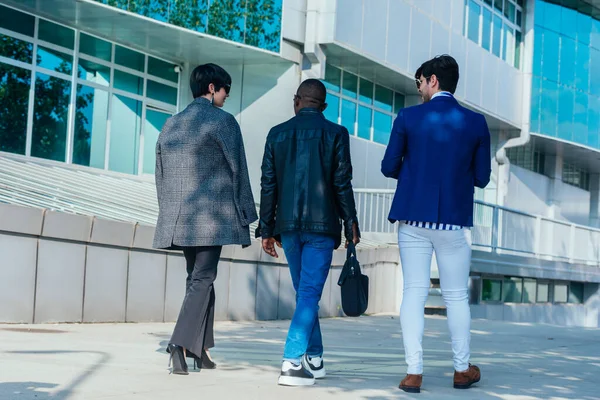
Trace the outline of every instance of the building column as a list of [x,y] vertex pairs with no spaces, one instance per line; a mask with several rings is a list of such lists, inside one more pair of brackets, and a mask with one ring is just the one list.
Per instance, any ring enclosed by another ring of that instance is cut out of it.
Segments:
[[590,176],[590,220],[589,222],[591,226],[596,227],[600,227],[600,173],[591,173]]
[[561,214],[560,209],[561,203],[559,194],[562,183],[563,161],[562,147],[558,146],[556,155],[547,155],[545,159],[545,163],[544,167],[545,173],[550,179],[550,184],[548,188],[547,199],[547,203],[548,207],[546,215],[547,217],[552,218],[559,219]]

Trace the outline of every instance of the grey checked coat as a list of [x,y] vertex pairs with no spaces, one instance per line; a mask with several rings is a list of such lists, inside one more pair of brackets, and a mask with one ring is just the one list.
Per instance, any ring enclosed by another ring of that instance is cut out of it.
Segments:
[[159,213],[153,246],[162,249],[174,249],[187,246],[212,246],[233,244],[250,245],[249,225],[258,218],[249,179],[243,141],[239,125],[232,115],[211,105],[207,99],[198,98],[184,110],[167,120],[159,136],[156,147],[156,167],[155,174]]

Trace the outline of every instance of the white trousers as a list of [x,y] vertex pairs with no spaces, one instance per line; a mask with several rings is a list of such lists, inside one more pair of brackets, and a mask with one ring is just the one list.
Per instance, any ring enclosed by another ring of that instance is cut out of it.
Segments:
[[404,291],[400,316],[408,374],[423,374],[423,358],[422,339],[424,331],[424,309],[430,286],[430,270],[433,251],[435,250],[439,272],[442,294],[447,310],[447,319],[452,342],[455,370],[464,371],[468,369],[470,353],[470,308],[468,302],[468,282],[471,258],[470,231],[465,229],[453,231],[446,231],[421,228],[400,224],[399,231],[399,246],[404,282]]

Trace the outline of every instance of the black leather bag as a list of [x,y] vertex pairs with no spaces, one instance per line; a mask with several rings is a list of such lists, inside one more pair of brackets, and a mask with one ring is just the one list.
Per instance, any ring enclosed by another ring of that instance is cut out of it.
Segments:
[[349,243],[347,250],[347,258],[339,278],[338,284],[341,288],[342,309],[347,316],[357,317],[363,314],[366,310],[368,306],[368,298],[369,278],[361,273],[361,268],[356,256],[356,249],[354,243]]

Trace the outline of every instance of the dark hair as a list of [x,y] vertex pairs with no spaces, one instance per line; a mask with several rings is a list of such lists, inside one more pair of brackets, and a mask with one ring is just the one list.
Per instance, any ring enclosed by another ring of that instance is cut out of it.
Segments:
[[430,60],[423,63],[417,70],[415,74],[415,79],[420,81],[421,75],[429,81],[429,79],[432,75],[436,75],[438,82],[439,80],[440,89],[454,94],[459,80],[459,67],[455,59],[447,54],[437,56]]
[[301,83],[297,91],[297,96],[306,104],[313,104],[319,106],[325,104],[326,96],[326,87],[320,80],[316,79],[307,79]]
[[215,64],[210,63],[197,66],[192,72],[190,76],[190,88],[195,99],[209,93],[209,87],[210,83],[213,83],[217,92],[222,88],[231,85],[231,76],[221,67]]

